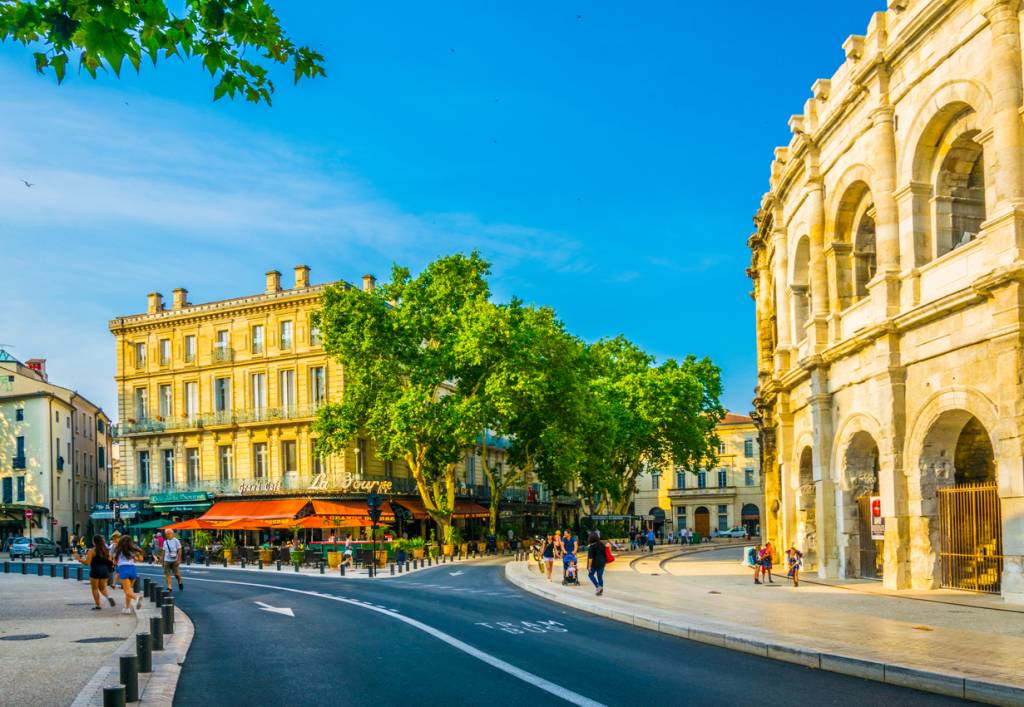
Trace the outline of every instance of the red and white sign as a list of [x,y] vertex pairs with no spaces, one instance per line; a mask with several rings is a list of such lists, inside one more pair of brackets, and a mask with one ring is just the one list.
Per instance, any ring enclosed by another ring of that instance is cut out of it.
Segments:
[[885,519],[882,515],[882,511],[881,500],[879,496],[872,496],[869,501],[870,515],[870,526],[871,538],[874,540],[884,540],[885,534]]
[[26,519],[34,517],[33,516],[33,512],[31,509],[27,509],[24,511],[24,515]]
[[55,518],[51,518],[51,520],[50,522],[51,526],[57,526],[58,524],[58,520]]

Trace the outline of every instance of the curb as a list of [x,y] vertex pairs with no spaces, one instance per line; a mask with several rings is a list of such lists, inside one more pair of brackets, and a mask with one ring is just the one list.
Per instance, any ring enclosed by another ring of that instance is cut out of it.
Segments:
[[[181,668],[194,636],[194,626],[182,609],[175,604],[174,634],[164,634],[164,650],[153,652],[152,673],[139,673],[139,700],[130,704],[151,707],[172,707]],[[118,659],[122,656],[130,656],[136,653],[135,636],[148,631],[149,618],[159,616],[159,609],[144,599],[142,608],[136,610],[137,622],[136,629],[118,648],[105,665],[98,670],[72,703],[70,707],[98,707],[103,705],[103,688],[120,684]]]
[[522,572],[530,573],[528,563],[512,562],[505,565],[505,577],[512,584],[535,595],[588,613],[664,634],[803,666],[893,685],[985,703],[1010,707],[1024,707],[1024,688],[960,675],[950,675],[839,654],[824,653],[790,645],[769,643],[732,634],[686,626],[682,617],[677,621],[663,621],[652,617],[596,607],[587,602],[533,583],[528,576],[521,576]]

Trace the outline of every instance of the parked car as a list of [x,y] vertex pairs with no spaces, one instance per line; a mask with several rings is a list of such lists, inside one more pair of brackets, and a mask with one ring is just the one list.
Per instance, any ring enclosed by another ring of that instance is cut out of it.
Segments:
[[59,547],[54,541],[44,537],[40,537],[29,539],[25,537],[15,539],[11,546],[10,555],[12,559],[23,556],[34,557],[53,556],[57,556],[60,551]]
[[728,530],[719,532],[717,537],[728,538],[747,538],[747,532],[745,528],[741,527],[734,527]]

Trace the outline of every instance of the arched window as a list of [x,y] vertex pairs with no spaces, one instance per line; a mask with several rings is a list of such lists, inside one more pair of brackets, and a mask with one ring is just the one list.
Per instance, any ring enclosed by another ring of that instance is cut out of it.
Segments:
[[798,241],[793,261],[793,272],[790,284],[792,298],[794,334],[793,340],[800,342],[806,337],[806,326],[811,310],[811,296],[809,288],[809,239],[805,236]]
[[867,283],[874,277],[877,270],[875,239],[875,211],[872,196],[866,183],[858,181],[848,187],[841,201],[836,216],[835,249],[837,253],[836,272],[836,286],[841,308],[845,308],[868,295]]
[[936,177],[935,188],[936,258],[970,242],[976,238],[986,217],[984,182],[984,163],[981,145],[974,140],[978,131],[970,131],[957,137],[942,161]]

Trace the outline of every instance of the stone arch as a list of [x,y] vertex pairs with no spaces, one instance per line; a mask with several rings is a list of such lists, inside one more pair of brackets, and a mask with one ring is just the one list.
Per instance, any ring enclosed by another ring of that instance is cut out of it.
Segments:
[[870,577],[881,577],[880,561],[883,555],[879,546],[870,536],[870,497],[879,495],[880,454],[877,439],[864,429],[851,434],[843,452],[841,471],[842,530],[843,541],[841,545],[844,576],[851,577],[865,576]]
[[797,467],[797,477],[799,486],[797,496],[797,522],[796,535],[797,549],[804,551],[805,565],[808,570],[817,569],[816,485],[813,476],[813,454],[811,445],[803,446],[799,455]]
[[848,184],[836,206],[833,236],[835,240],[833,247],[836,251],[836,281],[834,285],[837,289],[841,310],[868,295],[867,285],[877,270],[877,261],[875,241],[875,209],[872,194],[867,181],[858,180]]
[[805,235],[797,239],[790,262],[791,269],[790,286],[792,308],[793,342],[801,342],[806,336],[806,325],[812,310],[809,274],[810,270],[810,252],[809,237]]
[[741,507],[740,523],[747,531],[748,534],[752,536],[759,535],[761,523],[760,511],[757,505],[752,503],[746,503]]
[[998,482],[999,436],[1000,424],[996,406],[985,396],[973,389],[960,388],[936,394],[927,402],[918,415],[907,442],[908,484],[911,530],[911,577],[914,588],[933,588],[939,585],[939,547],[938,490],[944,487],[989,481]]
[[710,534],[711,524],[711,515],[709,509],[705,506],[698,506],[694,512],[694,528],[695,532],[700,533],[701,537],[705,537]]

